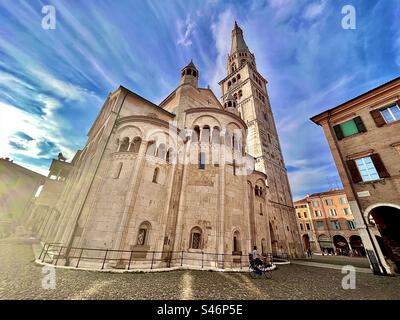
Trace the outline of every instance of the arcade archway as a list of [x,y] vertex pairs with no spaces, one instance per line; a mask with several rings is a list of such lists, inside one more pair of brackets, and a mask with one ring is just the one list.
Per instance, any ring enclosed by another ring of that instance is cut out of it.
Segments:
[[365,250],[360,236],[356,235],[352,235],[349,239],[350,243],[350,246],[353,252],[353,255],[356,256],[365,256]]
[[334,252],[334,247],[330,237],[326,235],[321,235],[318,237],[318,241],[322,252],[326,254],[333,254]]
[[380,233],[382,239],[377,239],[380,244],[382,252],[385,256],[385,259],[390,259],[396,266],[398,271],[400,268],[400,209],[394,206],[383,205],[373,208],[369,213],[369,222],[375,225]]
[[336,249],[336,253],[339,255],[348,255],[349,251],[349,246],[347,241],[343,236],[339,235],[335,235],[333,238],[334,245]]
[[306,251],[310,249],[311,248],[310,243],[310,239],[308,234],[304,234],[302,237],[304,248]]

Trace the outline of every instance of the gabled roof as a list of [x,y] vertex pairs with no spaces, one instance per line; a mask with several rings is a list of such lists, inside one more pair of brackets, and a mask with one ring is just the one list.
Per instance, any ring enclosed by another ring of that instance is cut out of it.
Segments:
[[350,105],[354,103],[361,102],[363,98],[368,98],[368,95],[370,95],[375,92],[385,88],[399,81],[400,83],[400,77],[398,77],[370,90],[337,106],[329,109],[318,114],[310,118],[310,120],[314,122],[315,124],[319,124],[319,121],[329,114],[336,111],[340,111],[340,109]]
[[158,105],[157,105],[145,98],[141,96],[127,88],[121,85],[120,85],[118,89],[121,89],[126,91],[130,94],[134,95],[134,96],[160,111],[161,111],[173,117],[175,117],[175,115],[164,109]]

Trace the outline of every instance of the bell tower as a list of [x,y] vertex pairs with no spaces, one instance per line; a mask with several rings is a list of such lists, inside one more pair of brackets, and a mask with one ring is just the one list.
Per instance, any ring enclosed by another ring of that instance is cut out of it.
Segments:
[[[232,31],[231,44],[231,49],[227,59],[227,76],[219,83],[222,91],[222,105],[227,109],[227,104],[235,105],[238,113],[248,126],[247,147],[247,153],[255,158],[255,167],[257,171],[264,172],[267,176],[267,182],[270,192],[270,200],[278,204],[291,207],[293,206],[289,183],[278,136],[266,86],[268,82],[257,70],[255,55],[249,49],[245,41],[242,30],[236,22]],[[230,101],[232,96],[236,104]]]
[[190,84],[197,88],[198,86],[199,73],[192,60],[191,59],[190,63],[181,70],[181,77],[180,84]]

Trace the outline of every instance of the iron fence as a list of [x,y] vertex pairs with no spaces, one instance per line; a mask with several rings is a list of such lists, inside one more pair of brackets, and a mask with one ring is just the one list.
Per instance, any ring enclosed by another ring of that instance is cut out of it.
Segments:
[[[191,252],[185,251],[152,251],[101,249],[77,247],[69,247],[53,243],[45,243],[38,258],[41,262],[53,264],[57,266],[61,260],[64,260],[64,264],[78,269],[83,262],[88,266],[93,267],[93,263],[102,270],[107,269],[124,269],[128,270],[135,269],[147,269],[195,266],[202,268],[210,267],[238,269],[242,270],[249,265],[249,259],[248,255],[241,252],[235,252],[231,254],[214,253],[203,251],[195,251]],[[289,261],[289,256],[285,253],[275,255],[271,253],[263,254],[265,262],[271,263],[281,261]]]

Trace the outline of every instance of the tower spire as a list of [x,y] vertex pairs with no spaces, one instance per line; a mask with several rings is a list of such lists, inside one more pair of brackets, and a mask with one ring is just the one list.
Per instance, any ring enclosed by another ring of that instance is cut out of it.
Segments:
[[250,63],[254,67],[256,66],[255,61],[255,57],[250,51],[244,39],[243,32],[236,20],[232,32],[231,45],[231,49],[230,54],[228,54],[227,64],[227,68],[228,74],[235,72],[239,68],[245,64]]
[[232,36],[231,49],[230,53],[231,55],[238,51],[249,51],[249,50],[243,36],[243,32],[242,30],[237,23],[237,21],[235,21],[234,27],[232,31]]

